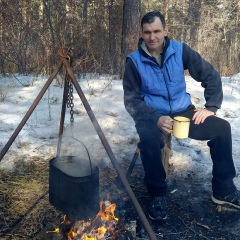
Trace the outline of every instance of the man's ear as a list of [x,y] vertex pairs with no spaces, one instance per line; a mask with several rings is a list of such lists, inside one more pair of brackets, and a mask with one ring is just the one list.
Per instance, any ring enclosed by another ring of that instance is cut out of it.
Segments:
[[164,30],[164,36],[167,36],[168,34],[168,26],[166,26]]

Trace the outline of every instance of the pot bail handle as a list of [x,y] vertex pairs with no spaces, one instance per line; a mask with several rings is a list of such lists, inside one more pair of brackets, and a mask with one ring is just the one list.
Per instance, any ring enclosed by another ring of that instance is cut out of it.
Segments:
[[91,172],[91,176],[93,173],[93,171],[91,158],[88,150],[84,143],[78,139],[74,137],[72,137],[72,138],[80,143],[85,149],[87,153],[89,160]]

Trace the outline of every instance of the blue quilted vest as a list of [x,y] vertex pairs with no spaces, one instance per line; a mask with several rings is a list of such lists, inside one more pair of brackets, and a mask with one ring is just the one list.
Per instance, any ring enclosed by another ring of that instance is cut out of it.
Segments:
[[142,81],[141,90],[141,95],[147,105],[155,109],[159,114],[163,115],[167,115],[185,110],[191,103],[190,95],[186,91],[186,86],[183,63],[182,60],[182,43],[170,39],[170,44],[167,49],[165,54],[162,68],[154,61],[150,58],[148,58],[140,54],[141,53],[137,50],[127,56],[132,59],[137,69],[139,74]]

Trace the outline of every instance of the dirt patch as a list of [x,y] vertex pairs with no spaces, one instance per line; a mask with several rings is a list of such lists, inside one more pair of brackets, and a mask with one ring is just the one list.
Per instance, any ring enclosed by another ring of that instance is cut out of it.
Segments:
[[[167,207],[168,209],[168,219],[162,223],[155,223],[150,220],[150,223],[154,231],[159,239],[185,239],[203,239],[226,240],[240,239],[240,210],[231,207],[223,206],[219,206],[212,202],[211,197],[211,177],[210,175],[203,179],[198,177],[197,172],[185,172],[183,177],[170,169],[168,173],[168,182],[169,190]],[[143,172],[142,167],[139,163],[135,168],[130,180],[130,183],[145,213],[147,214],[147,207],[149,200],[145,188],[143,181]],[[147,236],[140,221],[138,219],[138,230],[137,228],[138,237],[146,238]]]

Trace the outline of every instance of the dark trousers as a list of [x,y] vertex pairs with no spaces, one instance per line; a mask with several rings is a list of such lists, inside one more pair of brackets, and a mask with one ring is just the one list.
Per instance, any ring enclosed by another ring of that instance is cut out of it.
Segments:
[[[209,116],[202,124],[196,125],[192,120],[190,121],[189,138],[197,140],[209,140],[207,143],[210,148],[210,152],[213,164],[212,175],[212,188],[213,194],[224,195],[234,192],[236,188],[233,182],[236,173],[232,157],[232,141],[230,124],[226,120],[213,116]],[[148,192],[153,196],[162,196],[166,195],[167,191],[166,174],[162,162],[161,150],[164,146],[162,135],[163,132],[157,127],[157,125],[149,121],[140,121],[136,123],[136,128],[140,138],[140,141],[138,145],[140,149],[141,158],[145,173],[145,181]],[[194,109],[189,110],[180,114],[175,115],[189,117],[191,120],[194,114]],[[170,117],[174,118],[174,115]]]

